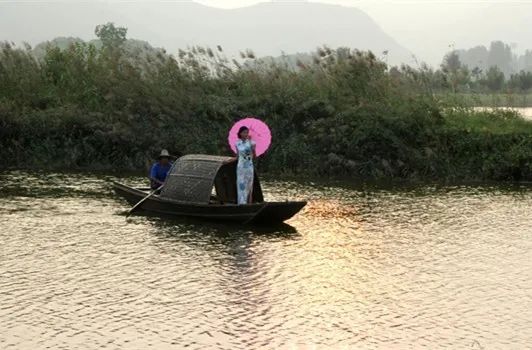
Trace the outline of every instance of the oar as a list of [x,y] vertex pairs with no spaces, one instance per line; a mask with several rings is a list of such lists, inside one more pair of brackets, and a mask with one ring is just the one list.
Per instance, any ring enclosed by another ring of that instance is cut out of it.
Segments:
[[131,208],[126,216],[126,218],[128,217],[138,208],[149,198],[163,187],[165,185],[161,185],[161,186],[154,190],[136,204]]

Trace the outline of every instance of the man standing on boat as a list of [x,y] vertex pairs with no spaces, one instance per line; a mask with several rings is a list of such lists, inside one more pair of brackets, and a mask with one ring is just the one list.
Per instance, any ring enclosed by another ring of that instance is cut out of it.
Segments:
[[170,156],[167,150],[163,149],[160,154],[157,162],[153,164],[151,168],[149,177],[151,182],[151,189],[157,189],[163,185],[166,179],[167,175],[171,168],[172,164],[170,161]]

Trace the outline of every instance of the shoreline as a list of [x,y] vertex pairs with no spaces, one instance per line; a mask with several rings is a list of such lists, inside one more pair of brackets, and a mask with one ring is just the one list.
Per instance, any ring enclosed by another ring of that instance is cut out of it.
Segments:
[[[502,180],[484,179],[450,178],[391,178],[387,179],[340,176],[335,177],[329,176],[303,176],[295,174],[281,173],[261,173],[262,180],[269,182],[293,182],[312,186],[323,187],[331,187],[358,189],[364,188],[385,189],[391,188],[414,189],[427,186],[433,186],[436,188],[442,188],[466,186],[475,186],[488,187],[492,186],[501,187],[530,186],[532,189],[532,181]],[[139,170],[130,170],[116,169],[118,170],[82,168],[84,169],[40,168],[28,167],[26,168],[14,167],[12,168],[0,168],[0,176],[16,173],[27,174],[40,174],[47,176],[55,174],[60,175],[108,177],[114,177],[118,179],[133,178],[144,178],[148,184],[147,172]]]

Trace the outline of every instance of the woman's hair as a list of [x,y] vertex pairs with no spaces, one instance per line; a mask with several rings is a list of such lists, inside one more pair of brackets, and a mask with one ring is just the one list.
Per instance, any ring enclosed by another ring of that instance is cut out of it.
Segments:
[[245,126],[241,126],[237,134],[238,138],[241,139],[241,133],[245,131],[249,131],[249,128]]

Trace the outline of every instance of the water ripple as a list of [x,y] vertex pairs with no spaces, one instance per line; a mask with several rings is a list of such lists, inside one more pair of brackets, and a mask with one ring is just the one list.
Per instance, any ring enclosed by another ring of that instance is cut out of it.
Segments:
[[309,183],[266,181],[264,187],[269,199],[299,198],[309,200],[309,206],[284,227],[273,230],[139,216],[126,220],[122,214],[128,207],[109,193],[110,176],[96,176],[14,172],[1,174],[0,203],[0,349],[168,349],[335,348],[392,349],[417,348],[529,348],[532,343],[532,216],[532,195],[527,187],[467,186],[396,188],[386,189],[362,185],[358,188],[338,187]]

